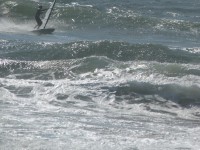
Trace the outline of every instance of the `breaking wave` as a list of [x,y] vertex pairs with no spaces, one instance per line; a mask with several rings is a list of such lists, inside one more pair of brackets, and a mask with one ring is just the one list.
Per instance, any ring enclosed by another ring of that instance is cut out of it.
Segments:
[[0,57],[11,59],[28,60],[36,61],[41,60],[62,60],[82,58],[92,56],[105,56],[114,60],[124,61],[143,60],[147,61],[170,62],[193,63],[199,63],[200,61],[199,56],[189,51],[185,51],[177,49],[171,49],[167,47],[162,45],[150,44],[130,44],[125,42],[105,41],[94,41],[96,42],[88,41],[82,41],[67,43],[38,43],[16,42],[10,41],[5,42],[1,42],[1,51],[6,51],[6,53],[3,53]]

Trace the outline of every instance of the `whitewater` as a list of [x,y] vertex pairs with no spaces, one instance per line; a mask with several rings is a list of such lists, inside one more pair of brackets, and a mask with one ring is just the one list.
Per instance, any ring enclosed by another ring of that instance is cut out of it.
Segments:
[[56,29],[54,33],[49,35],[37,35],[31,32],[36,24],[34,17],[37,7],[42,4],[45,9],[49,7],[51,0],[0,0],[0,150],[7,150],[92,150],[200,150],[200,43],[200,2],[196,0],[133,0],[103,0],[99,1],[95,0],[73,1],[58,0],[47,26]]

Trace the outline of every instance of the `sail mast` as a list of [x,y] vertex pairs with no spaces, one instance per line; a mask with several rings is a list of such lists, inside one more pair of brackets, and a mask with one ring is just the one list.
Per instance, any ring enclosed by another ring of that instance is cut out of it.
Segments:
[[53,4],[51,5],[46,14],[45,19],[46,21],[43,28],[44,30],[49,20],[54,6],[55,6],[56,0],[54,0]]

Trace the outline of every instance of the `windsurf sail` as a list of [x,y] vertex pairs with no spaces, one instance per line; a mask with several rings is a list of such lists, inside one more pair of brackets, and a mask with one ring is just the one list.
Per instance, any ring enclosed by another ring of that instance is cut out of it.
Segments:
[[52,3],[47,11],[43,20],[43,24],[41,25],[40,29],[45,29],[47,24],[49,20],[54,7],[56,2],[56,0],[54,0],[53,3]]

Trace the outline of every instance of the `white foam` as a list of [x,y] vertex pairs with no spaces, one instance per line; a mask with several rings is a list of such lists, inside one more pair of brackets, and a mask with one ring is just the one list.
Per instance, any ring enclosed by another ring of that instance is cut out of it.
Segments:
[[4,18],[0,19],[1,24],[0,25],[0,32],[6,32],[19,33],[23,33],[28,32],[34,29],[33,28],[33,27],[35,23],[34,23],[31,21],[27,21],[27,22],[25,21],[21,23],[18,23],[11,19],[7,18],[5,18],[7,19]]

